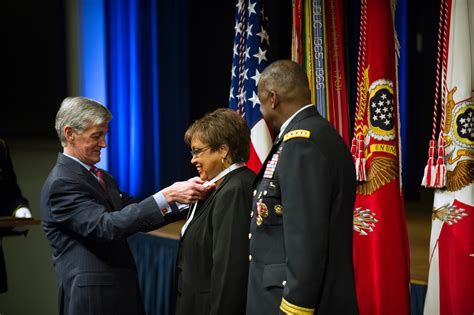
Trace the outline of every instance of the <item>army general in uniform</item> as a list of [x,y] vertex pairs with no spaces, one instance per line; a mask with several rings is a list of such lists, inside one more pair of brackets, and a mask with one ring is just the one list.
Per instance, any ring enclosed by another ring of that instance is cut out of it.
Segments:
[[334,128],[320,115],[312,104],[307,76],[301,66],[289,60],[280,60],[269,65],[261,75],[258,85],[258,94],[262,114],[275,130],[280,130],[270,153],[256,178],[251,217],[249,256],[249,278],[246,314],[358,314],[352,259],[352,230],[356,180],[353,161],[348,148]]

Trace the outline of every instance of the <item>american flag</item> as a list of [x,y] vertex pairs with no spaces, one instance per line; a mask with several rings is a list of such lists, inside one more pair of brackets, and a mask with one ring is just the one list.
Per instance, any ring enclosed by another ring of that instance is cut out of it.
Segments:
[[238,0],[236,6],[235,36],[233,50],[233,60],[231,74],[231,84],[229,100],[229,107],[239,112],[246,120],[248,125],[251,130],[251,141],[250,156],[247,166],[255,172],[259,171],[272,146],[272,136],[269,128],[262,116],[259,109],[260,104],[257,95],[257,85],[260,75],[268,63],[268,51],[270,47],[270,43],[269,36],[267,32],[267,23],[268,19],[265,16],[262,2],[258,0]]

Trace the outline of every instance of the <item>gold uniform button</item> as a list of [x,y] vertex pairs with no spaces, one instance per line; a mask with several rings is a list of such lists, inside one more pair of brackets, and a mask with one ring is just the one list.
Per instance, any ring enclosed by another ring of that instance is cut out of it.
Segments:
[[250,240],[252,236],[252,235],[250,232],[248,236],[249,238]]
[[249,255],[249,261],[253,260],[252,259],[252,255]]
[[282,283],[283,287],[284,286],[286,285],[286,281],[285,279]]
[[281,216],[283,214],[283,210],[282,205],[278,204],[274,206],[274,210],[277,215]]

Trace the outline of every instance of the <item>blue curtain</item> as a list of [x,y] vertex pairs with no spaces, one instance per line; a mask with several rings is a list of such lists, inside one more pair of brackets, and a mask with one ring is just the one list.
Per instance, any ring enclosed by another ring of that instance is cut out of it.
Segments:
[[[190,177],[188,153],[183,141],[183,135],[189,123],[188,79],[188,5],[187,0],[162,1],[156,0],[81,0],[77,2],[78,31],[80,94],[98,100],[108,107],[113,115],[109,132],[107,154],[109,158],[101,163],[116,179],[121,189],[139,198],[147,197],[173,181]],[[128,239],[136,261],[146,314],[171,314],[173,276],[178,241],[138,234]]]
[[159,120],[159,109],[158,74],[159,66],[157,60],[157,42],[158,38],[156,0],[136,1],[131,0],[117,1],[105,1],[106,38],[107,92],[108,105],[114,117],[110,125],[109,138],[109,171],[116,177],[121,189],[137,197],[143,197],[154,192],[159,186],[160,145],[159,136],[160,129]]
[[[186,154],[182,139],[183,133],[189,122],[187,75],[185,67],[187,63],[186,34],[187,25],[183,22],[186,10],[185,0],[175,1],[141,0],[105,0],[107,103],[114,116],[110,125],[109,138],[109,171],[116,177],[121,189],[139,198],[148,196],[159,190],[162,185],[187,174],[182,172]],[[163,170],[166,174],[162,177]]]
[[411,283],[410,286],[410,294],[411,306],[410,304],[411,311],[411,315],[423,315],[425,298],[426,297],[427,287],[426,285],[422,284]]
[[413,141],[409,141],[410,117],[408,108],[409,104],[409,68],[408,63],[409,53],[409,38],[408,7],[407,0],[398,0],[396,8],[395,25],[400,47],[400,56],[398,60],[398,84],[399,102],[400,124],[401,147],[402,161],[402,179],[405,195],[411,197],[415,192],[419,190],[420,183],[416,182],[413,175],[415,172],[413,161],[417,158],[408,155],[413,151]]
[[[184,134],[190,123],[190,106],[198,106],[202,104],[190,104],[189,97],[190,91],[188,82],[190,75],[189,56],[192,52],[191,47],[188,47],[190,25],[188,25],[189,17],[189,0],[162,1],[158,0],[158,28],[159,32],[158,49],[158,63],[160,67],[159,89],[160,93],[160,137],[161,149],[160,180],[161,187],[167,186],[175,181],[188,179],[193,173],[190,162],[189,149],[184,142]],[[205,45],[205,30],[202,29],[203,45]]]
[[[139,198],[147,197],[173,181],[187,178],[189,174],[187,149],[183,142],[183,134],[189,123],[188,81],[187,16],[187,0],[162,1],[156,0],[105,0],[107,103],[114,117],[110,124],[109,139],[109,170],[116,178],[121,189]],[[136,262],[146,314],[171,314],[172,286],[178,241],[138,234],[129,238],[129,243]]]
[[148,235],[142,233],[138,233],[128,238],[128,242],[135,259],[137,267],[139,281],[145,308],[146,314],[151,315],[153,314],[172,315],[172,291],[176,259],[178,248],[178,241]]
[[[104,0],[83,0],[76,2],[77,18],[77,44],[79,57],[77,61],[78,67],[79,94],[96,100],[107,106],[106,87],[106,82],[105,29]],[[108,150],[103,150],[98,167],[108,169]]]

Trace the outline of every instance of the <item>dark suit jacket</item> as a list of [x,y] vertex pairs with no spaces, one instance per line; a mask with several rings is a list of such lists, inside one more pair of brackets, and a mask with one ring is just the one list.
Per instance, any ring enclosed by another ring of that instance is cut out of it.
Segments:
[[136,232],[150,230],[165,219],[152,196],[139,203],[134,203],[130,197],[121,194],[112,176],[102,170],[109,193],[104,192],[95,177],[79,163],[60,153],[57,162],[45,182],[42,190],[40,203],[43,228],[50,243],[59,292],[60,314],[140,314],[144,312],[139,290],[135,264],[127,242],[126,237]]
[[[16,175],[14,171],[8,147],[6,143],[3,139],[0,139],[0,216],[11,216],[16,209],[23,206],[28,207],[28,203],[27,199],[23,197],[16,180]],[[3,252],[0,238],[0,293],[6,292],[8,289],[6,271]]]
[[[353,211],[356,184],[354,165],[348,148],[332,126],[318,114],[314,106],[302,111],[296,115],[285,130],[284,135],[293,130],[305,130],[310,132],[310,138],[296,137],[287,140],[277,139],[266,161],[256,179],[256,189],[253,201],[253,214],[251,224],[249,283],[247,302],[247,314],[278,314],[281,307],[299,314],[310,314],[313,310],[315,314],[358,314],[352,260],[352,239]],[[261,203],[259,216],[257,202]]]
[[177,287],[177,293],[176,314],[184,315],[197,314],[244,314],[245,310],[248,270],[248,239],[250,216],[252,184],[255,174],[245,167],[233,171],[226,176],[222,182],[209,196],[197,210],[185,233],[180,241],[176,271]]

